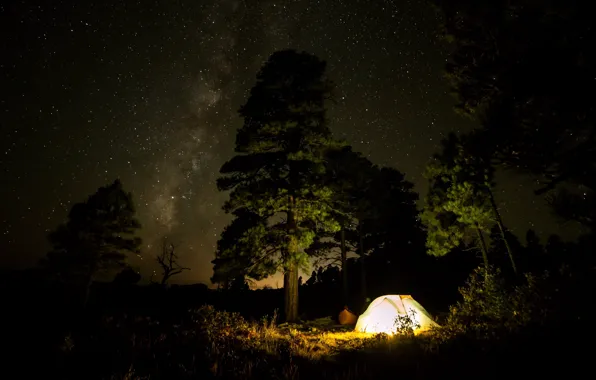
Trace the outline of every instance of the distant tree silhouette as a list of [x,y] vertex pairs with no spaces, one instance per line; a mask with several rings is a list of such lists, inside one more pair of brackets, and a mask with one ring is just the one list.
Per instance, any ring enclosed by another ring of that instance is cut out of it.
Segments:
[[[285,305],[285,316],[287,321],[295,321],[298,317],[298,269],[308,265],[308,254],[304,251],[313,241],[315,227],[332,231],[339,228],[335,220],[330,217],[331,209],[329,204],[332,194],[331,189],[323,183],[322,178],[325,174],[324,155],[326,149],[336,145],[326,124],[325,111],[325,102],[330,96],[331,83],[324,77],[326,63],[309,54],[285,50],[274,53],[265,64],[257,76],[257,84],[252,88],[249,99],[239,112],[245,121],[236,138],[236,156],[222,166],[218,186],[221,191],[231,190],[230,198],[223,207],[228,214],[245,209],[259,221],[255,226],[235,229],[241,235],[235,235],[239,244],[221,243],[227,248],[217,251],[215,265],[225,263],[228,268],[238,269],[259,277],[268,275],[273,270],[281,269],[284,273]],[[244,253],[239,246],[251,247]],[[233,233],[224,231],[222,238]],[[221,272],[224,266],[216,269]]]
[[383,255],[389,259],[400,261],[403,256],[407,255],[410,248],[409,244],[415,241],[421,237],[421,231],[416,204],[418,196],[413,190],[413,184],[405,179],[404,174],[393,168],[375,167],[372,178],[361,195],[367,201],[358,203],[359,210],[357,214],[359,222],[356,229],[350,230],[348,234],[348,242],[358,248],[360,259],[360,299],[363,307],[367,306],[368,292],[368,273],[376,277],[377,275],[370,264],[370,255],[384,251]]
[[368,236],[365,240],[365,245],[374,251],[386,250],[393,252],[386,257],[392,257],[398,261],[402,253],[418,246],[423,241],[424,237],[417,207],[418,194],[413,191],[414,185],[405,179],[405,175],[396,169],[383,167],[378,171],[370,188],[370,197],[372,206],[375,211],[372,217],[368,219]]
[[553,209],[556,215],[564,221],[575,221],[586,227],[593,235],[596,234],[596,199],[591,192],[593,191],[589,188],[570,190],[562,187],[560,190],[551,192],[547,197],[547,201]]
[[530,229],[526,232],[525,240],[526,242],[526,247],[527,251],[528,251],[535,255],[539,255],[543,253],[544,252],[544,248],[540,242],[540,240],[538,236],[534,230]]
[[310,278],[306,282],[306,286],[318,286],[328,287],[340,285],[342,280],[341,267],[334,265],[327,265],[325,266],[319,266],[317,270],[313,270]]
[[178,261],[178,257],[175,252],[176,247],[172,242],[168,243],[167,238],[163,238],[162,245],[160,253],[155,258],[161,269],[162,278],[161,279],[161,285],[166,285],[170,278],[181,273],[186,270],[190,270],[190,268],[181,266]]
[[48,254],[44,264],[62,280],[80,284],[84,289],[84,304],[88,301],[90,287],[98,274],[124,267],[126,263],[126,255],[130,253],[139,254],[140,238],[133,236],[141,225],[134,216],[135,212],[131,194],[124,191],[120,180],[115,180],[111,185],[100,188],[84,202],[75,204],[70,211],[67,222],[61,225],[49,235],[49,240],[53,248]]
[[[340,223],[342,227],[340,234],[334,237],[340,243],[341,258],[343,298],[342,303],[348,306],[348,275],[347,258],[348,244],[352,247],[351,251],[359,255],[360,259],[364,264],[366,253],[364,242],[366,230],[363,228],[366,218],[372,218],[377,210],[372,207],[370,187],[375,175],[379,174],[378,169],[367,159],[358,152],[354,152],[349,148],[338,150],[335,156],[330,157],[331,168],[330,172],[334,175],[334,183],[337,187],[336,196],[334,200]],[[366,279],[365,266],[361,264],[361,290],[364,294],[366,287],[364,286]]]
[[324,270],[323,267],[318,267],[317,274],[317,278],[316,282],[318,283],[322,283],[323,281],[323,274]]
[[393,168],[381,168],[371,188],[372,205],[375,210],[374,216],[366,221],[364,226],[367,233],[364,240],[364,249],[367,253],[366,258],[360,265],[360,273],[371,273],[365,279],[361,278],[360,305],[363,309],[368,307],[369,289],[372,293],[383,283],[393,283],[396,276],[413,279],[420,265],[426,268],[426,263],[422,263],[419,258],[424,252],[425,235],[420,222],[419,211],[416,205],[418,194],[413,191],[413,184],[405,179],[404,174]]
[[307,287],[308,286],[311,286],[315,284],[316,284],[317,280],[317,275],[316,271],[313,270],[310,277],[309,278],[306,282]]
[[248,283],[244,277],[240,276],[238,276],[231,281],[227,289],[236,292],[242,292],[250,290],[250,287]]
[[524,262],[524,267],[525,271],[529,271],[538,268],[542,265],[545,258],[545,251],[544,247],[541,243],[539,238],[535,231],[529,228],[526,233],[525,240],[524,254],[522,258],[523,258]]
[[550,255],[552,256],[554,255],[561,254],[565,247],[565,244],[559,235],[554,234],[550,234],[548,238],[545,247],[545,252]]
[[[350,146],[341,146],[335,149],[328,150],[326,156],[326,174],[325,181],[333,191],[333,196],[331,204],[333,210],[332,214],[340,226],[340,230],[336,232],[329,232],[319,231],[312,245],[308,248],[308,252],[313,256],[317,257],[327,264],[340,264],[342,276],[342,297],[344,305],[348,303],[349,289],[347,264],[346,266],[348,252],[354,252],[364,259],[364,255],[358,242],[364,239],[364,234],[357,228],[367,215],[374,211],[370,204],[370,198],[366,192],[373,178],[378,172],[372,163],[358,152],[354,152]],[[351,241],[347,241],[351,237]]]
[[338,149],[330,150],[327,157],[327,181],[333,189],[333,214],[341,226],[340,231],[332,234],[318,234],[316,240],[309,248],[315,256],[322,257],[329,264],[338,263],[342,269],[343,304],[348,305],[348,276],[347,256],[349,252],[359,256],[361,263],[358,267],[360,274],[360,293],[362,299],[366,298],[366,259],[370,253],[383,247],[401,248],[403,242],[410,241],[421,232],[417,217],[418,213],[416,206],[417,195],[412,191],[413,185],[404,179],[404,175],[395,169],[389,168],[380,168],[347,145]]
[[[595,233],[596,205],[596,111],[593,105],[596,101],[596,57],[593,52],[596,38],[590,2],[537,1],[523,0],[513,2],[461,0],[434,0],[441,11],[444,22],[443,34],[452,44],[452,50],[446,69],[452,88],[458,99],[458,110],[480,121],[487,147],[502,165],[542,176],[543,186],[536,193],[555,192],[551,199],[556,211],[565,218],[579,221]],[[559,184],[568,184],[580,187],[576,192],[556,195]]]
[[138,271],[130,267],[126,267],[115,276],[113,283],[119,285],[132,285],[137,284],[141,280],[141,276]]
[[320,280],[317,282],[320,284],[329,286],[333,284],[340,284],[341,280],[341,275],[339,267],[335,266],[329,266],[322,270],[321,271]]

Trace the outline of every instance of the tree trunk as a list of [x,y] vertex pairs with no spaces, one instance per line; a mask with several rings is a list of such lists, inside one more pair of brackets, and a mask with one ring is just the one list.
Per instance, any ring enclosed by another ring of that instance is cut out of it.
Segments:
[[516,265],[508,240],[506,236],[501,217],[494,199],[493,194],[490,188],[488,188],[488,191],[492,207],[495,214],[497,223],[504,243],[509,256],[513,271],[517,277],[517,269]]
[[342,279],[342,294],[344,307],[348,305],[348,299],[349,295],[348,288],[348,284],[347,261],[347,254],[345,242],[345,227],[342,223],[341,230],[341,257]]
[[366,275],[365,256],[364,248],[363,244],[362,223],[360,222],[358,227],[359,231],[359,250],[361,266],[361,289],[362,307],[362,311],[364,311],[368,305],[366,301],[367,297]]
[[296,263],[292,263],[288,268],[284,274],[285,307],[285,318],[286,322],[296,322],[298,319],[298,267]]
[[489,267],[488,255],[487,252],[487,247],[482,232],[478,223],[476,223],[476,229],[483,257],[485,268],[487,271]]
[[295,259],[296,253],[292,250],[296,249],[295,242],[297,226],[294,211],[294,198],[290,195],[289,200],[290,207],[287,216],[287,225],[290,242],[290,246],[286,252],[286,269],[284,275],[285,310],[286,322],[296,322],[298,319],[298,279],[299,277],[298,264]]
[[87,306],[89,300],[90,294],[90,290],[93,283],[93,274],[90,274],[86,282],[84,292],[82,306],[84,310]]

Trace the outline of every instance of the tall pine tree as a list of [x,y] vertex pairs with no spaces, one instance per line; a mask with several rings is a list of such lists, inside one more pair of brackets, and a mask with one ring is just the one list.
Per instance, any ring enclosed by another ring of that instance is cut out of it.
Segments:
[[477,246],[481,250],[485,268],[489,266],[487,247],[484,235],[490,228],[492,222],[491,207],[485,184],[490,181],[492,174],[491,168],[480,161],[466,154],[461,141],[455,134],[450,134],[448,138],[442,141],[443,149],[427,167],[425,174],[430,183],[430,189],[425,201],[421,219],[427,230],[427,246],[429,255],[443,256],[475,235]]
[[[509,257],[513,272],[517,274],[517,270],[510,241],[512,240],[503,223],[492,191],[494,172],[490,158],[482,151],[484,134],[472,134],[459,137],[452,132],[442,143],[443,149],[428,166],[425,174],[430,181],[431,186],[422,215],[423,222],[427,227],[427,246],[431,254],[441,256],[462,243],[467,232],[471,231],[476,234],[478,246],[482,252],[485,265],[488,268],[488,249],[484,236],[495,225],[499,235],[498,239]],[[496,235],[493,241],[497,241]]]
[[392,250],[394,255],[398,252],[402,253],[410,241],[416,241],[420,234],[419,224],[416,219],[418,214],[416,207],[417,194],[412,192],[413,184],[405,180],[404,175],[394,168],[379,168],[358,152],[354,152],[349,145],[329,152],[328,159],[328,180],[334,191],[333,205],[334,215],[342,227],[338,233],[324,235],[320,234],[315,242],[309,249],[318,256],[333,262],[339,261],[342,271],[342,295],[344,304],[348,301],[348,253],[359,255],[359,276],[361,305],[369,305],[365,302],[367,290],[367,266],[368,256],[374,251],[378,253],[383,249]]
[[[327,179],[334,190],[333,206],[334,216],[340,224],[340,231],[332,237],[339,246],[340,254],[342,278],[342,294],[343,302],[347,305],[349,296],[347,258],[348,251],[354,252],[360,256],[360,261],[364,262],[365,252],[363,248],[364,232],[361,227],[365,217],[372,217],[375,210],[372,206],[372,201],[370,191],[371,184],[379,174],[379,169],[359,152],[354,152],[350,146],[343,146],[338,149],[331,150],[327,157]],[[364,268],[362,264],[361,279],[361,290],[365,289],[365,275]]]
[[[223,207],[226,212],[234,212],[239,209],[245,209],[259,220],[254,226],[245,225],[237,243],[228,241],[233,246],[218,252],[216,259],[236,263],[230,266],[243,271],[247,262],[255,276],[265,276],[274,270],[282,270],[284,274],[285,304],[285,316],[287,321],[298,320],[298,270],[308,265],[308,256],[305,250],[314,240],[315,230],[338,230],[338,224],[331,216],[332,189],[324,184],[325,170],[324,156],[327,149],[335,145],[327,125],[325,102],[330,96],[331,84],[325,77],[326,63],[311,54],[285,50],[273,54],[258,73],[257,80],[246,103],[239,112],[244,119],[244,124],[237,134],[235,151],[237,155],[223,165],[220,171],[223,176],[217,180],[220,191],[231,191],[230,198]],[[250,249],[242,250],[234,244],[248,244]],[[263,269],[254,263],[265,262]]]

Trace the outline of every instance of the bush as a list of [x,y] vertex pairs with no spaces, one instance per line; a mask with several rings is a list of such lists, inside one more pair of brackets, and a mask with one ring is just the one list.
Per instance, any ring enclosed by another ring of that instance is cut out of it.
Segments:
[[84,377],[91,380],[135,379],[252,378],[294,378],[298,376],[298,362],[303,370],[305,366],[314,368],[340,352],[356,351],[378,343],[378,337],[371,337],[315,321],[316,326],[287,324],[275,325],[276,314],[271,318],[262,318],[260,322],[249,322],[237,313],[216,310],[212,305],[189,311],[181,320],[166,320],[140,316],[122,315],[98,319],[81,324],[68,335],[59,349],[60,364],[53,376],[64,379]]
[[416,311],[410,310],[404,315],[398,315],[395,320],[395,334],[408,336],[410,337],[414,336],[414,331],[420,328],[420,325],[417,320],[416,315]]
[[463,299],[451,307],[442,327],[436,331],[436,336],[443,340],[454,338],[462,335],[477,339],[497,339],[501,334],[514,332],[531,323],[540,323],[544,321],[548,313],[548,284],[549,276],[547,272],[539,276],[527,274],[521,284],[509,287],[498,269],[477,268],[470,276],[465,285],[459,289]]
[[[478,370],[490,373],[500,368],[505,361],[512,367],[523,366],[532,370],[552,356],[577,354],[588,340],[589,329],[578,329],[579,320],[591,328],[593,319],[591,295],[594,291],[593,269],[587,268],[582,271],[562,271],[522,277],[517,284],[508,284],[497,270],[476,269],[460,291],[462,298],[449,311],[441,327],[426,335],[412,336],[418,324],[413,311],[394,320],[396,336],[361,334],[336,325],[331,318],[323,318],[301,324],[275,324],[276,316],[256,322],[249,322],[237,313],[223,311],[207,306],[179,315],[158,318],[118,314],[113,317],[101,319],[94,315],[75,325],[64,341],[58,354],[44,370],[57,369],[56,373],[47,373],[49,377],[98,380],[111,379],[134,379],[257,378],[387,378],[382,375],[399,372],[417,377],[435,377],[448,371],[455,377],[462,378],[462,374],[477,376]],[[455,368],[452,364],[463,358],[472,364]],[[539,359],[532,362],[525,354],[530,352]],[[571,341],[576,337],[584,341],[579,344]],[[583,332],[579,334],[569,334],[570,329]],[[566,347],[563,351],[552,347]]]
[[200,340],[204,343],[205,355],[210,364],[212,374],[217,376],[232,377],[245,377],[249,374],[259,371],[268,371],[267,367],[271,364],[285,358],[283,354],[289,351],[289,345],[276,339],[274,322],[276,318],[275,313],[272,319],[262,318],[261,325],[247,322],[239,313],[220,311],[209,305],[201,308],[193,313],[193,320],[196,325],[195,331],[201,336]]

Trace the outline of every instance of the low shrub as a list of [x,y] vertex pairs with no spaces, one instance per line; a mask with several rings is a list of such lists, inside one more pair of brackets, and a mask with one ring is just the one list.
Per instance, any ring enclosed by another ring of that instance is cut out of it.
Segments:
[[[594,291],[592,273],[588,270],[584,273],[562,271],[525,276],[514,284],[505,281],[498,270],[477,269],[460,290],[462,299],[451,307],[441,326],[427,334],[413,336],[417,327],[416,316],[410,313],[395,320],[396,335],[357,333],[344,326],[337,326],[330,317],[299,324],[276,324],[276,314],[256,322],[249,322],[237,313],[221,311],[209,306],[189,311],[179,320],[172,318],[165,320],[140,316],[122,315],[81,323],[69,333],[60,348],[57,372],[47,375],[64,379],[116,380],[222,378],[248,379],[255,378],[385,378],[396,373],[419,378],[432,378],[448,372],[453,377],[463,378],[489,374],[496,378],[502,363],[538,368],[524,353],[529,352],[543,360],[559,353],[552,350],[554,338],[560,332],[568,340],[560,345],[566,352],[582,345],[571,345],[568,331],[582,321],[592,319],[590,294]],[[452,365],[466,359],[467,366]]]
[[420,328],[420,325],[417,320],[416,315],[416,311],[410,310],[404,315],[398,315],[395,320],[395,334],[403,336],[413,337],[416,330]]
[[[435,344],[463,337],[478,340],[497,340],[503,337],[530,328],[542,328],[557,326],[565,319],[569,323],[588,315],[587,310],[583,305],[591,304],[591,287],[584,282],[585,274],[571,273],[563,266],[558,272],[545,272],[537,274],[527,273],[515,284],[508,284],[498,269],[477,268],[470,276],[465,285],[459,289],[462,299],[450,308],[440,328],[435,329],[432,334]],[[585,299],[581,302],[582,294]]]
[[329,359],[340,352],[355,351],[374,344],[378,341],[374,336],[345,330],[345,328],[324,324],[320,321],[314,324],[279,325],[275,324],[276,316],[262,318],[260,322],[248,322],[240,314],[218,310],[211,306],[206,306],[192,310],[178,323],[167,322],[163,323],[156,319],[123,315],[105,318],[98,324],[91,323],[67,335],[59,350],[62,357],[62,368],[58,368],[57,378],[118,379],[160,379],[223,378],[296,378],[298,363],[316,365],[319,361]]

